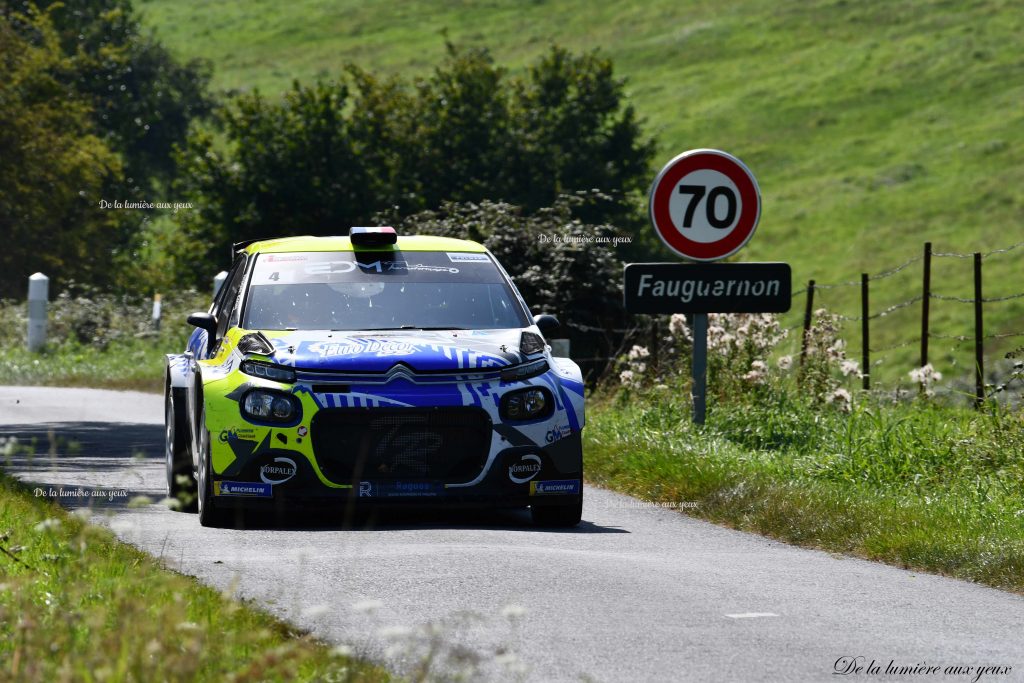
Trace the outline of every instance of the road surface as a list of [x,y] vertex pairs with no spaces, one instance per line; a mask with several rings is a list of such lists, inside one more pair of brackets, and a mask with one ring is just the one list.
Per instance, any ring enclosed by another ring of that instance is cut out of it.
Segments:
[[[131,508],[127,501],[139,495],[163,498],[162,397],[148,394],[80,389],[0,387],[0,435],[36,440],[36,455],[10,457],[4,468],[44,492],[82,488],[113,493],[102,498],[66,498],[68,508],[92,502],[95,522],[109,526],[120,538],[162,558],[172,568],[256,603],[324,638],[405,671],[431,646],[451,668],[476,668],[476,679],[541,681],[808,681],[897,680],[974,681],[977,674],[885,675],[885,666],[1012,666],[1008,674],[983,673],[981,681],[1024,680],[1024,597],[976,585],[786,545],[755,535],[725,529],[601,489],[587,488],[582,526],[572,531],[531,530],[526,513],[397,513],[366,516],[349,523],[325,516],[287,520],[284,525],[259,519],[247,530],[203,529],[194,515],[171,511],[160,503]],[[881,664],[880,673],[833,674],[843,656]]]

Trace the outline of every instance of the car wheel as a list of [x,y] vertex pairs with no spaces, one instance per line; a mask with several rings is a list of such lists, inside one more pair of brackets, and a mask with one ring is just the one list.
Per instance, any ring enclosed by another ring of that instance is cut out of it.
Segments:
[[167,497],[178,501],[180,510],[191,512],[196,511],[196,484],[192,468],[192,464],[187,442],[188,436],[185,421],[174,399],[175,390],[169,387],[165,401],[165,439],[166,489]]
[[210,434],[206,428],[205,411],[205,405],[201,410],[197,426],[199,455],[197,484],[198,492],[198,510],[200,524],[205,527],[225,527],[226,519],[225,511],[216,508],[213,501],[212,470],[210,451]]
[[565,505],[537,506],[531,506],[531,515],[534,526],[550,528],[564,528],[575,527],[581,522],[582,514],[582,495],[577,502]]
[[583,501],[582,485],[583,481],[581,467],[580,478],[581,491],[579,495],[574,502],[566,504],[542,506],[535,505],[531,506],[531,515],[534,526],[552,528],[564,528],[575,527],[581,522]]

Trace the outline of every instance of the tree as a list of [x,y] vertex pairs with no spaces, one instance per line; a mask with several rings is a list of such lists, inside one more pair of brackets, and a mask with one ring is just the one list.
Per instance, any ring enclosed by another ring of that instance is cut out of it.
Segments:
[[[97,130],[102,131],[111,147],[122,155],[125,173],[125,189],[138,186],[149,189],[155,179],[169,180],[174,173],[173,146],[184,143],[191,120],[208,115],[214,104],[207,91],[211,71],[208,64],[198,59],[180,64],[152,34],[143,30],[129,0],[37,0],[34,4],[50,16],[62,50],[69,60],[58,78],[88,100],[92,107],[91,115]],[[24,12],[32,4],[23,0],[0,0],[0,5]]]
[[446,60],[428,77],[410,85],[398,79],[383,80],[355,67],[347,68],[343,82],[296,83],[280,102],[269,102],[257,92],[236,97],[218,118],[226,145],[215,146],[210,131],[196,131],[179,158],[182,169],[175,190],[199,208],[180,217],[187,236],[206,245],[204,270],[220,267],[231,241],[273,235],[343,233],[383,210],[402,216],[454,202],[505,201],[530,215],[552,204],[559,195],[580,190],[600,189],[602,200],[574,207],[590,223],[612,222],[634,228],[639,223],[633,199],[645,186],[655,144],[643,135],[634,110],[624,103],[623,82],[614,77],[611,61],[592,53],[578,57],[554,47],[523,76],[513,77],[495,64],[486,50],[459,50],[449,44]]
[[[518,206],[486,200],[479,203],[445,203],[440,209],[420,212],[395,222],[399,233],[428,234],[477,241],[485,245],[506,269],[534,313],[550,313],[559,317],[564,329],[559,335],[570,338],[578,356],[610,356],[622,339],[613,330],[624,327],[625,313],[621,301],[622,262],[617,258],[613,240],[623,232],[611,226],[588,224],[573,216],[574,209],[594,198],[583,195],[557,196],[552,206],[526,216]],[[604,331],[602,335],[582,334],[586,330]]]
[[58,76],[70,67],[67,58],[61,53],[56,33],[47,13],[17,16],[0,15],[0,138],[0,234],[4,239],[4,249],[0,250],[0,297],[24,297],[27,275],[42,270],[52,277],[70,277],[98,282],[110,281],[110,253],[126,238],[115,214],[97,210],[105,185],[121,171],[119,157],[106,146],[94,130],[89,103],[69,92]]

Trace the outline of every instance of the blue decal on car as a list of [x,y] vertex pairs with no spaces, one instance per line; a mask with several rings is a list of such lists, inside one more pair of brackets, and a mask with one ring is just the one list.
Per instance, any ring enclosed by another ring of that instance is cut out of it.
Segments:
[[548,480],[546,481],[534,481],[530,482],[530,495],[567,495],[580,493],[580,480]]
[[257,483],[226,481],[213,481],[214,496],[268,497],[272,497],[272,484],[268,483]]
[[360,481],[358,488],[358,496],[362,498],[371,497],[376,498],[399,497],[425,497],[441,495],[444,488],[442,483],[426,481],[387,481],[383,482],[367,481]]

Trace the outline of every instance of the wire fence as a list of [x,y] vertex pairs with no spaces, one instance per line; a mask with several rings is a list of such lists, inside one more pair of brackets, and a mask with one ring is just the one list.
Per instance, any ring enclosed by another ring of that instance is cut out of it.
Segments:
[[[1024,247],[1023,241],[1003,247],[984,252],[963,253],[934,251],[930,242],[924,244],[921,253],[894,266],[875,273],[862,273],[860,278],[834,282],[808,281],[807,285],[790,292],[794,304],[798,297],[804,298],[806,303],[803,319],[783,329],[790,334],[802,329],[802,336],[798,338],[801,359],[806,355],[809,332],[816,308],[830,308],[822,302],[824,292],[849,288],[860,288],[861,311],[859,315],[829,311],[844,322],[857,323],[861,328],[861,376],[864,388],[870,389],[872,356],[876,357],[875,365],[883,361],[876,359],[879,355],[920,345],[920,368],[929,364],[929,340],[955,341],[954,351],[968,342],[973,342],[975,373],[975,401],[978,406],[993,392],[987,393],[984,381],[985,361],[984,357],[985,343],[1024,336],[1024,330],[1014,331],[984,332],[984,306],[1024,299],[1024,291],[998,296],[984,296],[982,292],[982,264],[990,258],[995,258]],[[935,258],[957,260],[974,259],[974,296],[963,296],[933,291],[931,285],[932,263]],[[571,322],[566,325],[577,333],[601,335],[607,339],[615,338],[622,353],[633,343],[643,343],[649,339],[653,347],[663,332],[663,323],[651,318],[630,327],[607,328]],[[921,269],[921,291],[915,295],[880,308],[870,306],[870,290],[878,283],[903,273],[918,264]],[[921,333],[916,336],[880,345],[871,344],[871,324],[908,309],[920,307]],[[974,307],[974,333],[950,335],[930,330],[931,306],[934,302],[968,304]],[[619,356],[609,348],[609,356],[596,356],[575,359],[603,366]]]
[[[804,322],[785,329],[792,330],[802,327],[801,359],[806,353],[816,292],[849,287],[861,287],[861,315],[836,314],[840,320],[860,323],[862,335],[862,376],[864,388],[870,389],[871,354],[881,353],[920,344],[920,363],[922,367],[929,363],[929,340],[934,339],[945,339],[957,341],[957,346],[968,341],[974,341],[975,387],[975,404],[980,406],[991,393],[987,393],[984,378],[984,342],[1024,336],[1024,331],[1009,331],[986,334],[984,328],[984,308],[986,304],[996,304],[1024,298],[1024,292],[992,297],[983,296],[983,263],[988,259],[1024,247],[1024,241],[986,252],[961,253],[933,251],[931,242],[925,243],[922,254],[912,258],[899,265],[876,274],[862,273],[860,280],[820,283],[810,279],[807,286],[793,292],[792,297],[805,296],[806,300]],[[922,263],[922,293],[871,313],[869,294],[871,283],[890,278],[918,262]],[[970,297],[934,292],[931,287],[931,268],[933,258],[973,259],[974,294]],[[919,337],[877,347],[870,345],[871,322],[917,304],[921,305],[921,332]],[[974,335],[944,335],[930,331],[930,305],[932,301],[953,302],[973,305],[974,311]]]

